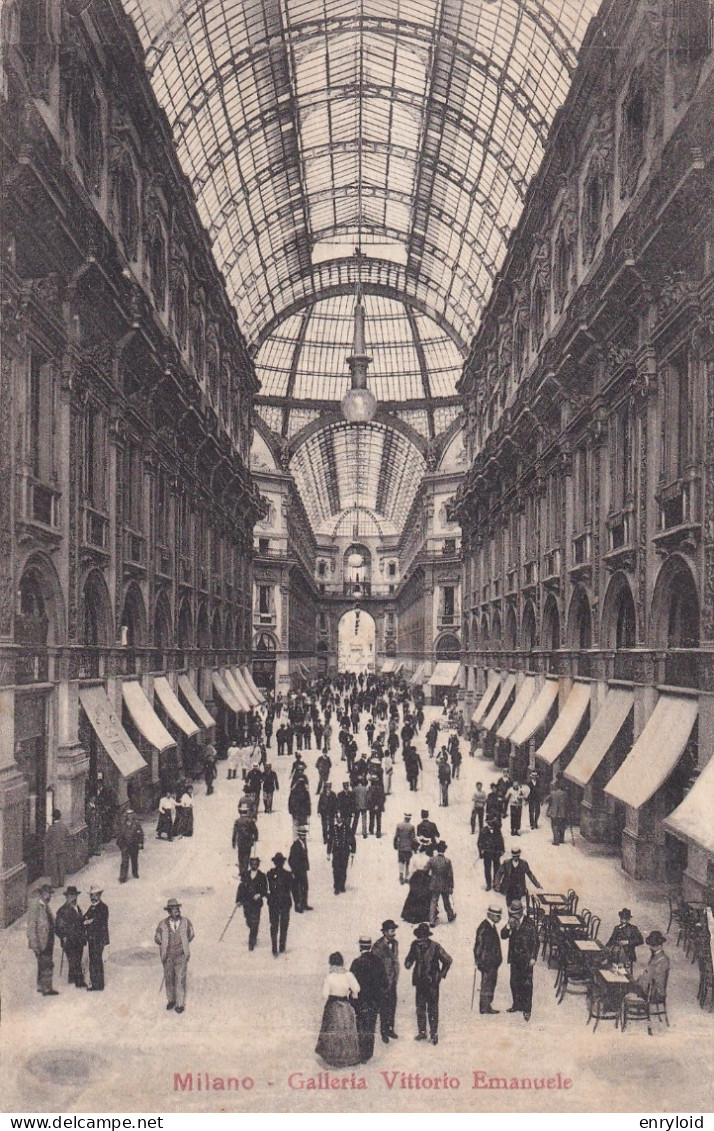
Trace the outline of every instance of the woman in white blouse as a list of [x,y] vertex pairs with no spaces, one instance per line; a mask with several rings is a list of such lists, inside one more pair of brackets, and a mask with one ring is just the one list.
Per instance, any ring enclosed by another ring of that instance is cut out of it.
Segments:
[[323,995],[325,1002],[320,1033],[315,1051],[329,1066],[346,1067],[360,1063],[360,1054],[355,1012],[351,1002],[359,996],[359,984],[353,974],[345,970],[343,956],[337,951],[329,956],[329,971],[323,983]]

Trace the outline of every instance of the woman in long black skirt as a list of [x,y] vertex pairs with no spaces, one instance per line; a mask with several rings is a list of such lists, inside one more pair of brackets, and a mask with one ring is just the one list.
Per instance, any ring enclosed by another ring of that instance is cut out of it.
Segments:
[[329,971],[323,983],[323,996],[325,1000],[321,1029],[315,1051],[329,1066],[344,1067],[360,1064],[360,1053],[355,1012],[351,1002],[359,996],[359,984],[353,974],[345,970],[343,956],[337,951],[329,956]]

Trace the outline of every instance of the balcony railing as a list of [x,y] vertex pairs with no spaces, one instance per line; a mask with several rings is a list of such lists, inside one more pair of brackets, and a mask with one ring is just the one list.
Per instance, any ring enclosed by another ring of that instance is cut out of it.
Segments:
[[526,561],[524,568],[524,585],[527,587],[537,585],[539,573],[538,568],[538,563],[536,560]]
[[559,577],[561,566],[561,555],[560,548],[557,547],[547,552],[544,556],[544,577],[547,578]]
[[632,511],[624,510],[608,516],[607,524],[608,530],[608,550],[612,552],[630,546],[632,539]]
[[127,562],[137,565],[145,565],[145,555],[146,541],[143,535],[131,530],[125,529],[125,546],[124,555]]
[[156,551],[156,571],[163,576],[171,577],[173,570],[173,560],[171,552],[166,548],[162,547],[158,547]]
[[506,578],[506,593],[510,594],[516,592],[518,583],[518,571],[517,566],[507,571]]

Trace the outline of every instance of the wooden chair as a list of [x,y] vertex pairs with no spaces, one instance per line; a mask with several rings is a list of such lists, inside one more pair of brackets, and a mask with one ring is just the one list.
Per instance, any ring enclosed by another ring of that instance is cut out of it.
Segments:
[[621,1008],[619,1002],[611,995],[607,996],[596,990],[593,982],[588,995],[588,1001],[589,1009],[586,1024],[590,1023],[591,1018],[595,1020],[593,1033],[601,1020],[614,1020],[616,1030],[619,1026],[621,1015]]
[[650,986],[648,997],[643,998],[633,993],[625,995],[622,1005],[622,1027],[623,1033],[629,1021],[646,1021],[649,1035],[652,1036],[652,1018],[656,1017],[661,1022],[663,1018],[667,1026],[669,1026],[666,1005],[668,975],[666,976],[663,996],[655,995],[654,986]]
[[[682,908],[682,901],[679,891],[673,890],[668,893],[669,916],[668,923],[665,934],[669,933],[673,921],[680,923]],[[679,945],[679,939],[676,944]]]
[[590,993],[592,977],[587,964],[583,962],[579,955],[566,945],[562,948],[556,980],[557,1002],[561,1004],[566,993],[585,995]]
[[600,917],[593,915],[590,919],[588,926],[588,939],[597,940],[601,923]]
[[576,914],[579,900],[577,893],[573,889],[569,889],[567,893],[567,898],[568,914]]

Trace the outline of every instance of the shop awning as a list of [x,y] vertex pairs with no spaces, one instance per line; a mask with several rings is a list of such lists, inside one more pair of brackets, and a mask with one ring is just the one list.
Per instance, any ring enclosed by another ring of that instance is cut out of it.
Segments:
[[558,679],[546,679],[540,691],[532,700],[522,719],[515,728],[510,736],[510,741],[517,745],[521,745],[529,740],[534,733],[545,723],[550,710],[558,698],[559,684]]
[[649,801],[670,775],[682,756],[698,713],[698,698],[661,693],[653,712],[629,754],[619,769],[605,788],[606,794],[638,810]]
[[147,767],[146,762],[123,727],[103,687],[95,686],[79,689],[79,696],[81,704],[100,743],[111,759],[122,777],[128,778]]
[[575,682],[553,726],[541,745],[535,752],[535,756],[548,764],[552,765],[565,749],[568,744],[573,738],[590,704],[591,692],[589,683]]
[[486,729],[492,730],[508,704],[511,694],[515,691],[516,681],[515,674],[509,673],[506,677],[497,696],[495,701],[488,712],[481,725]]
[[533,698],[535,691],[535,677],[527,675],[517,692],[513,705],[503,721],[496,731],[497,738],[508,739],[524,716]]
[[200,729],[183,707],[176,696],[166,678],[162,676],[154,679],[154,691],[166,713],[185,735],[191,737],[198,733]]
[[680,804],[663,822],[664,828],[676,837],[689,843],[703,850],[710,855],[714,855],[714,823],[712,819],[712,799],[714,795],[714,758],[711,758],[698,777]]
[[425,663],[424,661],[420,662],[415,670],[409,678],[410,685],[417,685],[421,683],[424,675]]
[[471,723],[478,723],[485,714],[489,707],[493,702],[496,694],[501,684],[501,677],[497,672],[490,670],[488,674],[487,683],[484,693],[472,714]]
[[243,676],[249,689],[259,705],[265,702],[265,694],[259,689],[255,683],[251,672],[247,665],[242,665],[239,669]]
[[380,674],[389,674],[393,672],[395,668],[396,661],[393,659],[387,659],[383,664],[380,670]]
[[459,682],[461,670],[461,663],[457,661],[446,662],[442,661],[436,663],[435,669],[432,675],[428,681],[428,686],[441,687],[449,687],[457,685]]
[[220,673],[216,671],[212,675],[212,683],[214,690],[222,702],[231,710],[237,713],[245,709],[239,702],[233,691],[227,684]]
[[582,788],[588,784],[610,749],[633,707],[633,692],[627,688],[613,687],[608,692],[602,705],[577,751],[564,772],[566,778]]
[[215,725],[215,721],[201,700],[186,674],[180,674],[178,680],[179,688],[192,712],[203,728],[208,728]]
[[135,725],[146,740],[160,752],[176,745],[175,741],[156,714],[140,683],[134,680],[122,683],[122,693],[124,702]]
[[239,705],[240,710],[244,712],[251,710],[253,703],[252,698],[249,694],[243,683],[232,669],[227,668],[221,669],[221,674],[225,683],[232,692]]
[[302,676],[307,680],[311,680],[311,673],[308,667],[303,661],[299,661],[298,665]]
[[404,664],[402,662],[398,662],[394,670],[394,674],[398,675],[399,674],[403,671]]

